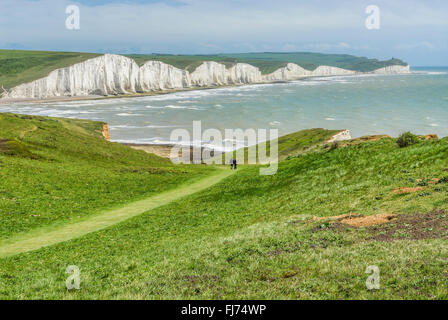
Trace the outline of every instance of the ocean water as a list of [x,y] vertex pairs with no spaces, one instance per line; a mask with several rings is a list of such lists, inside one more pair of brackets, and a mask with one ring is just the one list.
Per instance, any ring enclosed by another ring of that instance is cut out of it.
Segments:
[[132,143],[169,143],[171,131],[177,128],[184,128],[191,131],[193,121],[202,120],[202,129],[215,128],[224,132],[224,129],[277,128],[280,135],[308,128],[349,129],[354,137],[372,134],[388,134],[394,136],[406,131],[421,134],[435,133],[441,137],[448,136],[448,67],[445,68],[414,68],[411,75],[371,75],[324,77],[284,83],[251,85],[174,93],[156,96],[46,103],[24,103],[0,104],[0,112],[11,112],[38,115],[98,120],[109,123],[112,141]]

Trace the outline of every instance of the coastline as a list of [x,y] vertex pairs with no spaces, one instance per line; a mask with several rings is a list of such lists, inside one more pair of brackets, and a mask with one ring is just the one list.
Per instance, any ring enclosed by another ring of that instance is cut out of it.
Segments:
[[[165,158],[170,158],[171,154],[172,147],[183,147],[175,144],[166,143],[162,144],[154,144],[148,143],[144,144],[140,143],[119,143],[128,146],[136,150],[142,150],[148,153],[152,153]],[[351,135],[349,130],[344,129],[335,134],[328,140],[325,143],[339,142],[353,139]],[[201,147],[201,158],[204,150],[208,150],[210,152],[210,156],[202,159],[203,160],[207,160],[214,157],[219,156],[228,152],[232,152],[238,150],[228,151],[226,152],[211,148]],[[190,154],[192,159],[192,157],[194,147],[190,145]],[[254,146],[253,145],[246,147],[246,148],[250,148]]]
[[[149,144],[127,143],[120,143],[120,144],[128,146],[136,150],[141,150],[146,152],[151,153],[164,158],[170,159],[171,153],[172,148],[176,146],[175,144]],[[206,160],[214,157],[223,154],[223,152],[213,149],[201,147],[201,156],[202,160]],[[205,150],[209,150],[210,157],[202,158],[203,152]],[[190,145],[190,160],[193,160],[193,151],[194,147]],[[180,157],[180,152],[179,155]]]
[[146,151],[144,152],[156,154],[158,156],[165,158],[170,158],[170,156],[171,148],[174,147],[174,144],[147,144],[127,143],[120,143],[120,144],[131,147],[132,149]]
[[354,77],[362,75],[381,75],[385,76],[408,75],[414,73],[392,74],[384,74],[366,73],[358,72],[360,73],[346,75],[304,76],[289,80],[281,80],[257,82],[253,83],[235,84],[230,84],[210,86],[206,86],[164,90],[140,93],[114,95],[102,96],[98,95],[80,96],[61,96],[42,99],[12,99],[0,98],[0,104],[21,103],[42,103],[67,102],[89,100],[101,100],[110,99],[131,98],[164,95],[181,92],[185,92],[226,88],[250,86],[273,84],[289,83],[295,81],[317,78],[346,77]]
[[[126,94],[103,96],[98,95],[80,96],[63,96],[41,99],[0,99],[0,104],[21,103],[41,103],[66,102],[88,100],[101,100],[110,99],[131,98],[153,96],[165,95],[174,93],[183,92],[206,90],[225,88],[240,87],[258,85],[275,84],[286,83],[312,78],[333,77],[335,76],[304,76],[304,77],[291,80],[274,81],[239,84],[231,84],[211,86],[195,87],[176,89],[171,89],[156,91],[141,93]],[[346,75],[349,76],[357,76],[355,75]]]

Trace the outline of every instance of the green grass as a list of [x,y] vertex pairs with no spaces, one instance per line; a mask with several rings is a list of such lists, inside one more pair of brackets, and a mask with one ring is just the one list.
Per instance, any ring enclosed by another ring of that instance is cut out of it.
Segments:
[[111,143],[103,139],[101,122],[7,114],[0,114],[0,215],[2,223],[0,225],[0,240],[41,227],[73,221],[126,204],[132,201],[142,199],[176,187],[188,181],[194,181],[214,171],[212,167],[175,166],[168,160],[115,143]]
[[103,212],[93,216],[89,216],[82,220],[70,223],[64,226],[42,228],[15,238],[8,238],[7,241],[0,242],[0,257],[14,255],[38,249],[42,247],[53,245],[65,241],[80,237],[93,232],[109,227],[150,210],[164,205],[210,187],[233,173],[234,172],[222,169],[196,182],[182,185],[172,190],[166,191],[142,200],[130,203],[120,208]]
[[66,67],[99,56],[99,54],[91,53],[62,52],[40,51],[7,50],[0,50],[0,90],[2,85],[6,90],[19,84],[29,82],[46,76],[52,71],[56,69]]
[[352,70],[366,72],[372,71],[376,69],[392,65],[408,65],[403,60],[393,58],[389,60],[381,61],[377,59],[372,59],[345,54],[327,54],[308,52],[301,52],[279,53],[266,52],[264,53],[251,53],[229,54],[224,55],[227,57],[234,58],[240,60],[254,60],[274,62],[288,62],[295,63],[309,70],[313,70],[320,65],[324,65],[337,67]]
[[174,66],[192,72],[204,61],[214,61],[222,63],[229,67],[237,63],[247,63],[259,68],[262,74],[268,74],[273,72],[289,63],[295,63],[309,70],[314,70],[320,65],[327,65],[352,70],[366,72],[392,65],[408,65],[400,59],[392,59],[385,61],[381,61],[364,57],[358,57],[350,55],[340,54],[325,54],[306,52],[296,52],[294,53],[252,53],[230,54],[206,55],[180,55],[158,54],[130,54],[126,56],[134,59],[139,65],[143,65],[146,61],[153,60],[157,60]]
[[[414,187],[420,184],[417,179],[428,180],[448,176],[448,140],[424,141],[401,149],[392,138],[335,148],[313,148],[312,141],[320,145],[331,132],[315,129],[280,139],[280,150],[288,150],[289,159],[280,162],[277,174],[270,176],[259,176],[259,166],[241,166],[237,172],[212,187],[129,219],[106,229],[35,251],[0,259],[0,298],[9,299],[184,299],[221,299],[225,298],[280,299],[448,299],[448,277],[446,237],[418,240],[405,240],[400,236],[389,242],[368,240],[367,234],[375,231],[370,228],[334,228],[326,222],[313,222],[310,217],[357,213],[368,215],[380,213],[424,213],[436,209],[448,209],[448,185],[445,178],[438,184],[428,184],[422,192],[397,195],[391,191],[399,187]],[[81,271],[81,289],[69,291],[65,288],[65,270],[68,265],[77,265]],[[366,290],[366,268],[369,264],[380,267],[381,290]],[[30,209],[21,205],[35,196],[30,191],[17,206],[30,213]],[[4,184],[2,190],[14,193],[16,185]],[[42,151],[29,147],[29,151],[44,157]],[[95,162],[103,164],[100,159],[107,154],[97,154]],[[120,189],[126,194],[133,192],[130,187]],[[85,191],[83,186],[77,185],[78,192]],[[3,156],[2,161],[17,156]],[[183,170],[200,170],[184,166]],[[108,162],[121,162],[117,157]],[[153,159],[159,167],[161,159]],[[310,146],[307,153],[301,146]],[[16,171],[20,167],[12,163]]]
[[332,137],[342,130],[329,130],[318,128],[310,129],[304,130],[283,136],[278,138],[278,145],[279,159],[282,160],[286,159],[288,157],[297,156],[310,151],[314,148],[323,147],[321,146]]
[[[298,156],[311,151],[316,151],[328,148],[329,146],[326,142],[336,134],[342,131],[340,130],[330,130],[319,128],[315,128],[311,129],[306,129],[279,137],[277,141],[278,160],[284,160],[291,157]],[[255,155],[255,162],[260,163],[259,155],[258,152],[262,152],[257,144],[246,148],[231,152],[231,159],[241,157],[236,153],[244,154],[244,160],[244,164],[248,164],[249,154]],[[271,152],[271,141],[266,141],[266,160],[269,159]],[[229,158],[229,154],[222,154],[220,159],[224,164],[226,161],[225,157]],[[214,158],[207,160],[213,164]]]

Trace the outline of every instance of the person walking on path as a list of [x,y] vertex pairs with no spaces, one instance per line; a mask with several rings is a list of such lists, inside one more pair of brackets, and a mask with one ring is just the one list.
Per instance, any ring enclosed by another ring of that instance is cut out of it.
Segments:
[[237,160],[235,159],[233,159],[233,169],[236,170],[237,168]]
[[232,171],[234,163],[234,159],[232,157],[230,160],[230,168]]

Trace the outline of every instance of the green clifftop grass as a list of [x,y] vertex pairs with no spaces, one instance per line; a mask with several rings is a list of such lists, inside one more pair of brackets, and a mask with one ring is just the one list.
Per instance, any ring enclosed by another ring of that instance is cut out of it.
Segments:
[[408,65],[403,60],[393,58],[389,60],[381,61],[377,59],[372,59],[345,54],[328,54],[308,52],[296,52],[278,53],[267,52],[263,53],[252,53],[230,54],[226,54],[225,56],[239,60],[243,60],[247,59],[253,61],[267,61],[272,63],[277,62],[286,62],[295,63],[309,70],[313,70],[322,65],[332,66],[355,71],[368,72],[380,68],[393,65]]
[[392,59],[385,61],[381,61],[364,57],[359,57],[343,54],[326,54],[306,52],[294,52],[292,53],[252,53],[230,54],[206,55],[180,55],[158,54],[131,54],[125,55],[135,60],[139,65],[143,65],[146,61],[153,60],[157,60],[174,66],[192,72],[204,61],[214,61],[222,63],[229,67],[237,63],[247,63],[259,68],[262,74],[268,74],[273,72],[289,63],[295,63],[309,70],[313,70],[322,65],[332,66],[356,71],[367,72],[384,67],[394,65],[408,65],[400,59]]
[[[296,133],[280,141],[280,150],[290,150],[289,158],[280,162],[277,174],[270,176],[259,176],[259,166],[240,166],[237,172],[211,188],[130,219],[107,229],[50,247],[0,260],[0,298],[12,299],[227,299],[448,299],[447,267],[448,255],[448,229],[442,228],[448,216],[448,185],[448,139],[421,142],[404,148],[397,147],[396,139],[388,138],[327,148],[311,148],[313,139],[319,143],[330,132],[320,129]],[[325,221],[312,221],[312,216],[325,217],[349,213],[366,215],[393,213],[409,217],[416,215],[423,218],[418,223],[410,222],[401,226],[394,220],[388,225],[392,231],[390,238],[379,240],[386,233],[382,227],[351,228]],[[120,147],[108,158],[109,152],[100,151],[94,157],[96,165],[83,173],[99,175],[107,165],[124,169],[136,166],[135,161],[148,161],[147,168],[169,168],[173,170],[200,170],[195,166],[179,169],[161,165],[162,159],[139,153],[130,154],[130,159],[120,160],[126,153]],[[34,177],[23,171],[21,178],[27,179],[22,198],[12,206],[23,211],[16,224],[34,210],[25,204],[35,198],[32,183],[44,175],[42,169],[31,172]],[[81,289],[68,291],[65,286],[67,265],[77,265],[81,272]],[[366,267],[376,264],[380,269],[380,290],[367,290],[365,283],[367,278]],[[50,197],[58,194],[57,187],[65,191],[85,192],[88,187],[82,184],[72,186],[68,185],[46,186]],[[130,198],[134,190],[124,170],[114,180],[127,186],[120,191]],[[21,169],[16,156],[0,156],[0,161],[10,164],[9,175]],[[427,227],[426,214],[435,210],[440,225]],[[2,195],[15,192],[17,186],[8,182],[1,185]],[[79,197],[77,201],[81,206],[99,195],[92,189],[89,197]],[[419,188],[416,192],[400,194],[391,191],[403,187]],[[56,141],[68,138],[60,128],[52,133]],[[23,129],[30,130],[43,118],[33,118]],[[49,156],[28,142],[32,154]],[[86,165],[72,156],[73,166]],[[114,145],[102,140],[102,149]],[[421,228],[417,238],[413,232],[413,228]],[[70,142],[63,153],[70,153]],[[303,152],[303,146],[310,146],[308,152]],[[431,183],[435,177],[441,180],[437,183]],[[22,132],[16,130],[15,139]],[[87,126],[74,122],[77,127]],[[46,197],[41,203],[51,201]]]
[[66,67],[98,56],[101,54],[89,53],[63,52],[39,51],[9,50],[0,50],[0,90],[2,85],[6,89],[47,76],[50,72],[56,69]]

